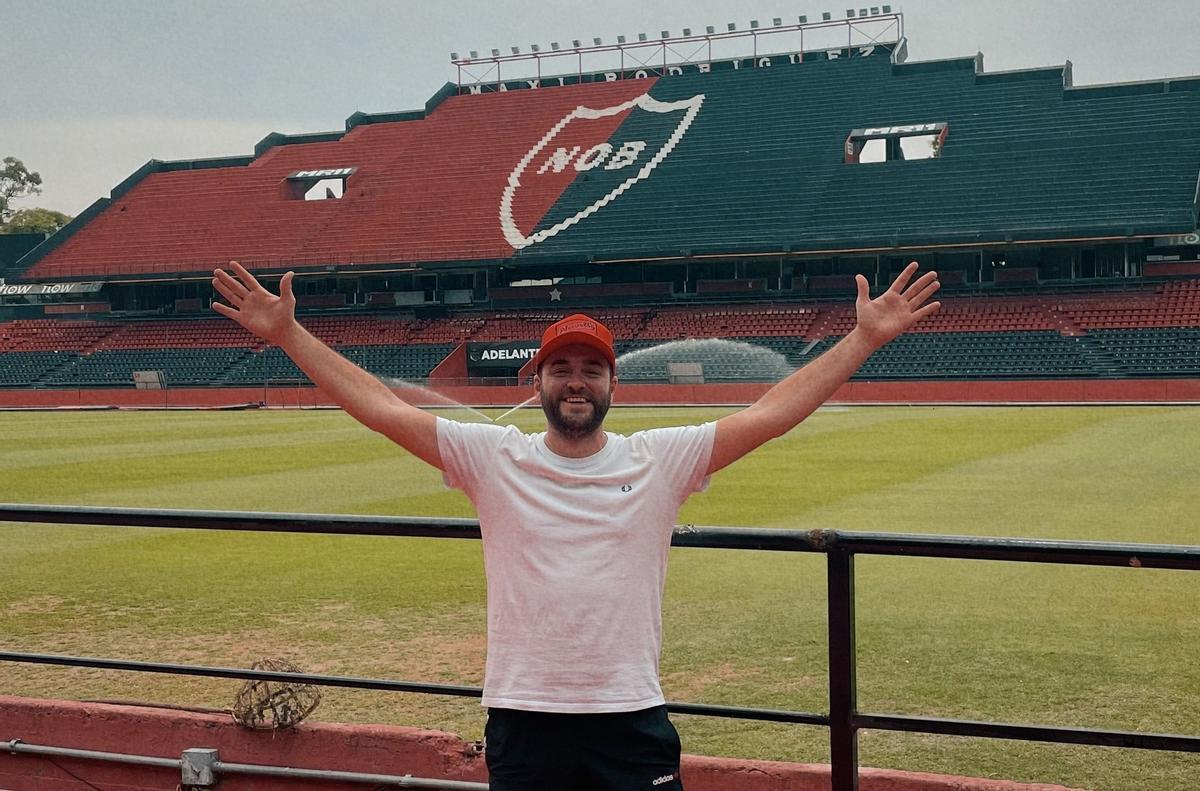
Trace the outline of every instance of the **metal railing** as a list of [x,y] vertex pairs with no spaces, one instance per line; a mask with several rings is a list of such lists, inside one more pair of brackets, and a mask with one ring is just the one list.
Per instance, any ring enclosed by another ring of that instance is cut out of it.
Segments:
[[[687,526],[676,529],[671,546],[680,547],[822,553],[827,557],[829,692],[829,714],[759,708],[668,702],[669,711],[676,713],[825,726],[830,730],[832,788],[836,791],[855,791],[858,787],[858,731],[865,729],[1200,753],[1200,735],[1165,734],[907,716],[859,711],[856,690],[854,559],[856,555],[921,557],[1200,571],[1200,546],[1187,546],[877,533],[818,530],[809,531]],[[481,537],[477,520],[391,517],[0,504],[0,521],[167,528],[474,539]],[[0,650],[0,661],[230,678],[297,682],[328,686],[474,697],[482,696],[481,688],[403,681],[42,654]]]

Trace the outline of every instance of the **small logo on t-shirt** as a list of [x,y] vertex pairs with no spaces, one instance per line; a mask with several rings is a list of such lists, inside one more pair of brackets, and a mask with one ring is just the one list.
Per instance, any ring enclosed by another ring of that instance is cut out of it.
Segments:
[[652,781],[652,786],[658,786],[676,779],[677,775],[676,773],[669,774],[659,777]]
[[621,491],[625,493],[631,492],[632,488],[633,488],[631,484],[626,484],[621,486]]

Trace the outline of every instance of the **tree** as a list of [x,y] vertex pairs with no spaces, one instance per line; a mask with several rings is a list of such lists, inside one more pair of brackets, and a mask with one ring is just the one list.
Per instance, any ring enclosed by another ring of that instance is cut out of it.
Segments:
[[39,173],[29,171],[21,160],[14,157],[5,157],[2,161],[3,166],[0,170],[0,223],[7,223],[13,213],[11,206],[11,201],[31,195],[40,194],[41,190],[42,179]]
[[36,207],[17,210],[12,213],[10,221],[0,226],[0,233],[6,234],[29,233],[41,233],[52,234],[71,221],[72,217],[57,211]]

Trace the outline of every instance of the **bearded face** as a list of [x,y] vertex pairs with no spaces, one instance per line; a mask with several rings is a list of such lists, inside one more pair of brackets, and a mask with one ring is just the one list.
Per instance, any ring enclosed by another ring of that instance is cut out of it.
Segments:
[[550,428],[568,439],[577,440],[599,430],[611,405],[613,379],[607,362],[585,347],[568,347],[544,363],[538,376],[538,394]]
[[586,392],[567,392],[560,395],[555,395],[543,389],[540,395],[541,404],[549,425],[560,434],[572,440],[583,438],[600,429],[611,404],[611,392],[600,396]]

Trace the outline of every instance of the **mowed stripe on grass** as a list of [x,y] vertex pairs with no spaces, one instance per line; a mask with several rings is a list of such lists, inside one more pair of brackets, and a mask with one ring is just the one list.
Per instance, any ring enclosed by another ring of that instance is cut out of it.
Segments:
[[[479,549],[475,542],[0,525],[0,630],[11,648],[243,666],[263,654],[282,655],[316,671],[477,684],[483,675],[483,583]],[[831,408],[714,477],[710,490],[685,504],[680,522],[1197,544],[1194,446],[1200,438],[1200,414],[1189,408]],[[860,694],[868,710],[1200,733],[1192,704],[1200,695],[1194,655],[1200,644],[1200,579],[1185,573],[951,561],[862,558],[858,585]],[[0,414],[10,444],[0,451],[4,500],[158,507],[470,516],[466,498],[441,486],[440,475],[338,412]],[[664,687],[672,699],[823,710],[825,705],[824,569],[820,556],[676,549],[665,604]],[[1110,788],[1188,789],[1200,765],[1193,757],[870,733],[863,741],[863,763]],[[6,669],[6,691],[71,697],[143,697],[174,703],[229,704],[237,683],[12,665]],[[680,717],[687,750],[798,761],[826,759],[824,730]],[[449,728],[477,738],[483,718],[475,702],[330,690],[320,717]],[[620,431],[713,419],[730,410],[613,409],[608,428]],[[514,418],[527,431],[541,428],[540,412],[525,409]]]

